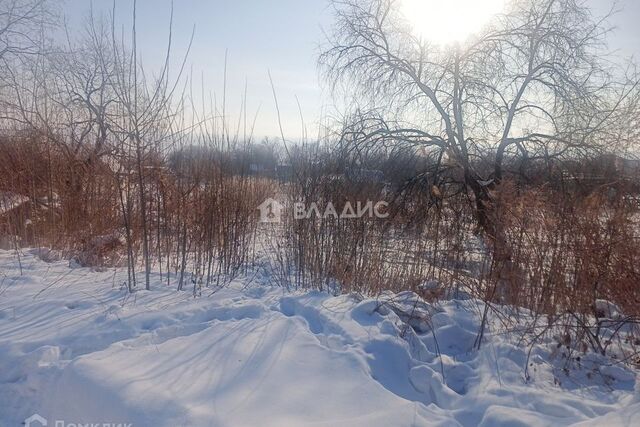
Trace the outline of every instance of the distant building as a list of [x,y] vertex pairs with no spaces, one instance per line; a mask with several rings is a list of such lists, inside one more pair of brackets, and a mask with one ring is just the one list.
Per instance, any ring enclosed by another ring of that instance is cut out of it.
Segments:
[[352,169],[348,170],[346,174],[348,179],[357,182],[365,182],[377,184],[381,184],[385,182],[384,178],[384,174],[381,170],[359,169]]
[[633,180],[640,176],[640,159],[629,157],[623,157],[616,154],[608,153],[584,162],[574,161],[565,162],[563,173],[563,178],[566,179],[582,181],[606,181],[621,179]]
[[617,172],[626,177],[636,177],[640,175],[640,159],[628,158],[624,158],[619,156],[615,156],[614,166]]
[[249,169],[250,173],[255,174],[260,174],[265,172],[266,171],[266,167],[262,164],[256,163],[252,163],[249,165]]
[[21,240],[24,236],[30,244],[33,238],[31,226],[32,204],[27,196],[17,194],[9,192],[0,192],[0,249],[11,249],[15,243],[16,239]]
[[276,168],[276,178],[281,181],[286,182],[293,180],[294,174],[292,165],[287,164],[283,164],[281,165],[277,165]]

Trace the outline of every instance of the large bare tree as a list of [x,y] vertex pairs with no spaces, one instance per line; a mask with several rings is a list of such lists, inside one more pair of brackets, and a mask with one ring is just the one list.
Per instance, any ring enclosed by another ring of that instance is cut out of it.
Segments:
[[0,119],[15,119],[16,117],[7,111],[13,107],[12,95],[24,61],[32,61],[46,51],[46,31],[57,21],[52,4],[49,0],[0,0]]
[[[582,0],[516,0],[482,32],[459,44],[442,46],[423,39],[414,34],[400,13],[400,2],[396,0],[335,0],[333,4],[336,18],[334,30],[320,61],[335,90],[342,90],[358,101],[358,113],[350,115],[342,135],[350,144],[411,144],[423,147],[438,160],[431,180],[437,185],[444,167],[459,169],[460,183],[473,196],[478,225],[493,237],[495,230],[490,218],[491,190],[505,177],[505,157],[516,156],[531,160],[573,155],[619,142],[630,136],[626,122],[633,110],[637,112],[638,75],[633,67],[618,65],[608,56],[606,41],[610,28],[606,17],[596,18]],[[492,164],[490,172],[477,168],[478,159],[489,157]]]
[[34,54],[40,52],[41,42],[39,36],[43,30],[51,24],[53,20],[53,15],[48,0],[0,0],[0,59],[6,66],[6,62],[10,56],[29,54]]

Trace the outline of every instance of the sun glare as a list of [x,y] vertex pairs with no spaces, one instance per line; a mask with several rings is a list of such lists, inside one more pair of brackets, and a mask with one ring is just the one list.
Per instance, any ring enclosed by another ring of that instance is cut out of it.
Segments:
[[465,41],[468,37],[477,32],[494,16],[504,10],[504,0],[402,0],[403,13],[410,23],[417,35],[434,42],[442,44],[448,44]]

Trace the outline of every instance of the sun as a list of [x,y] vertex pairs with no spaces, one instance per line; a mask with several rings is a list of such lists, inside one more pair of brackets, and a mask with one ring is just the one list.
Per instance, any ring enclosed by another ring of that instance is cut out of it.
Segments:
[[413,28],[416,34],[427,40],[445,45],[465,41],[468,37],[477,32],[494,16],[502,11],[505,6],[505,0],[402,0],[402,12]]

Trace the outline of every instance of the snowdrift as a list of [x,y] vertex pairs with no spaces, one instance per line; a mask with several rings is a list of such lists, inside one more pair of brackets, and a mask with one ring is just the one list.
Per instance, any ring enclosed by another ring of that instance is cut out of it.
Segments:
[[[479,352],[473,349],[482,308],[481,303],[472,299],[445,301],[437,305],[427,304],[409,293],[366,300],[354,295],[333,296],[318,292],[288,293],[260,282],[240,279],[209,296],[194,299],[189,292],[177,292],[162,285],[158,275],[152,291],[139,291],[130,296],[122,285],[126,272],[71,269],[62,261],[47,263],[26,252],[21,260],[22,276],[14,253],[1,251],[0,260],[0,426],[17,426],[36,412],[50,423],[128,423],[138,426],[485,426],[630,425],[640,418],[640,405],[634,372],[620,365],[603,366],[598,357],[585,355],[580,365],[573,364],[568,373],[558,367],[561,359],[555,343],[544,341],[530,349],[519,345],[514,335],[494,332],[491,327]],[[529,380],[522,374],[528,363]]]

